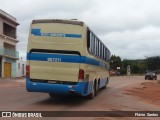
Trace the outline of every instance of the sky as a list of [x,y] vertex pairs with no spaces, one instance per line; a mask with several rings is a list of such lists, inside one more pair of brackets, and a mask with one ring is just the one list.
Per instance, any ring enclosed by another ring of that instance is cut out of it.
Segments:
[[84,21],[90,28],[103,42],[110,50],[112,55],[114,54],[121,57],[121,59],[144,59],[147,57],[156,56],[160,56],[160,0],[0,0],[0,9],[8,13],[16,18],[18,23],[21,23],[18,27],[17,34],[19,42],[20,41],[17,45],[17,50],[20,51],[20,56],[25,60],[27,46],[28,36],[30,24],[33,19],[76,19]]

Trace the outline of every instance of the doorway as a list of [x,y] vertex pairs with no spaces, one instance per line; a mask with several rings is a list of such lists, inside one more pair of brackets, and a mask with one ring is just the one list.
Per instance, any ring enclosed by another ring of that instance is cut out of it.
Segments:
[[9,63],[5,62],[4,65],[4,78],[11,78],[11,63]]

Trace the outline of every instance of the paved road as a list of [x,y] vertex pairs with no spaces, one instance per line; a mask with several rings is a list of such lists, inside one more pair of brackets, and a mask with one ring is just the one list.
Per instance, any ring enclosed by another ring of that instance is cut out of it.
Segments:
[[[107,88],[99,92],[98,96],[91,100],[81,97],[56,97],[51,99],[46,93],[30,93],[26,91],[25,86],[25,79],[2,80],[0,80],[0,111],[53,111],[104,111],[145,111],[143,110],[152,111],[156,111],[160,110],[159,106],[158,106],[144,102],[146,101],[142,101],[138,98],[123,93],[125,93],[124,89],[128,87],[131,87],[141,83],[144,82],[144,77],[138,76],[133,77],[129,77],[123,76],[125,77],[111,77],[110,82]],[[93,119],[100,120],[104,118],[87,118],[89,119]],[[64,118],[67,119],[71,119],[69,118]],[[112,119],[114,118],[110,118],[108,119]],[[57,119],[59,118],[54,118]]]

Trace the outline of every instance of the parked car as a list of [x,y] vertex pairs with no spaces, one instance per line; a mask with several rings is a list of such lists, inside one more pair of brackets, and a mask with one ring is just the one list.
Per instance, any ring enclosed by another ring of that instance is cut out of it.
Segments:
[[145,76],[145,80],[157,80],[157,75],[153,72],[147,72]]

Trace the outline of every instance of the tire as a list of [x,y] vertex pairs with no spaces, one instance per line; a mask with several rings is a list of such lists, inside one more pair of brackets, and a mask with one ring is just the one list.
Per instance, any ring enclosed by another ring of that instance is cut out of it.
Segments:
[[62,96],[61,95],[53,93],[48,93],[50,97],[51,98],[58,97]]
[[106,89],[108,81],[108,78],[105,85],[105,86],[102,87],[102,89]]
[[102,89],[106,89],[106,85],[102,87]]
[[52,98],[56,96],[52,93],[48,93],[51,99]]
[[97,96],[99,91],[99,83],[98,85],[97,81],[95,81],[95,96]]
[[96,94],[96,90],[95,81],[92,87],[92,93],[87,96],[89,99],[92,99],[96,96],[95,92]]

